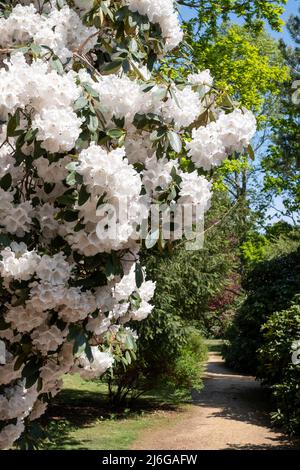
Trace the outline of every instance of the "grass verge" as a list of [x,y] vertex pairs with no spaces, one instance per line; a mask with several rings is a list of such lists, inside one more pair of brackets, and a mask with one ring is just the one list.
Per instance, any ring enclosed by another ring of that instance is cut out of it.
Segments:
[[97,381],[85,381],[78,375],[69,375],[65,377],[63,389],[51,405],[46,415],[42,418],[41,423],[47,436],[42,442],[42,450],[124,450],[129,448],[143,430],[153,427],[161,426],[168,422],[170,417],[183,410],[184,405],[179,405],[171,401],[166,394],[156,394],[152,396],[146,396],[138,401],[130,408],[117,409],[112,411],[107,400],[107,386]]

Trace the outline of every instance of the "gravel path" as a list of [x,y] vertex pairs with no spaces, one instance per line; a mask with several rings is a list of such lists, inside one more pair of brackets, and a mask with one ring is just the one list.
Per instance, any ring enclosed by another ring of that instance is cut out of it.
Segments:
[[178,418],[176,413],[170,416],[167,426],[157,429],[153,429],[143,432],[132,448],[136,449],[181,450],[240,449],[284,449],[294,447],[280,431],[271,429],[268,414],[268,405],[260,386],[252,376],[239,375],[226,368],[220,354],[210,353],[205,376],[205,387],[202,392],[194,394],[192,406]]

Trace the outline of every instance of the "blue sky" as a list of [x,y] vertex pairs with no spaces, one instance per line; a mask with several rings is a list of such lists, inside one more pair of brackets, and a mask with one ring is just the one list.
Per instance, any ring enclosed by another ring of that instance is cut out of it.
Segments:
[[[288,19],[290,15],[294,14],[294,15],[298,14],[300,6],[300,0],[288,0],[287,4],[285,8],[285,12],[282,16],[282,19],[286,22]],[[283,38],[286,43],[292,43],[291,38],[288,32],[286,27],[284,27],[282,32],[278,33],[271,30],[270,28],[268,29],[272,36],[278,39]]]

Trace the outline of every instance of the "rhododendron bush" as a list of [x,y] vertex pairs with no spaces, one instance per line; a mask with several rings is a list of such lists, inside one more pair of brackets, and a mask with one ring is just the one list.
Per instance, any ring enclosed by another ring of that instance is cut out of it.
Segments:
[[[158,60],[179,46],[183,36],[172,0],[36,1],[5,1],[0,3],[0,280],[1,312],[0,327],[0,448],[9,448],[20,436],[29,422],[35,420],[45,411],[48,401],[60,390],[62,374],[78,372],[85,378],[98,377],[114,364],[114,356],[136,340],[136,333],[125,324],[131,320],[144,320],[151,312],[155,284],[146,278],[146,274],[139,262],[141,239],[140,227],[147,218],[152,204],[175,208],[187,204],[201,207],[202,213],[210,207],[211,184],[204,172],[220,164],[228,155],[245,151],[255,131],[255,120],[251,113],[222,102],[221,94],[213,88],[213,80],[208,71],[191,73],[185,81],[179,77],[176,83],[158,69]],[[113,235],[108,226],[110,218],[107,204],[116,208]],[[156,239],[163,249],[164,239],[160,233]],[[126,218],[121,216],[126,205]]]

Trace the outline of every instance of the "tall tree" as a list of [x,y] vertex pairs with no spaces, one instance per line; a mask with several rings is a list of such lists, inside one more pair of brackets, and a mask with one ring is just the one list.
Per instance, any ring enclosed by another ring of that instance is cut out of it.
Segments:
[[257,31],[262,30],[266,20],[273,30],[279,30],[284,23],[280,18],[284,10],[287,0],[200,0],[178,0],[179,5],[192,8],[192,20],[189,20],[189,24],[193,26],[198,34],[202,41],[210,40],[218,33],[221,22],[228,21],[233,14],[239,18],[244,20],[247,27]]
[[264,174],[264,187],[267,193],[267,198],[266,205],[270,206],[275,196],[281,196],[283,203],[283,213],[292,218],[295,223],[299,222],[297,211],[299,214],[300,204],[300,132],[299,128],[300,120],[300,47],[300,16],[292,16],[287,24],[292,38],[296,45],[292,48],[281,42],[281,48],[287,64],[289,65],[291,72],[291,79],[282,84],[281,88],[280,113],[278,117],[272,120],[272,143],[269,147],[268,152],[262,163]]

